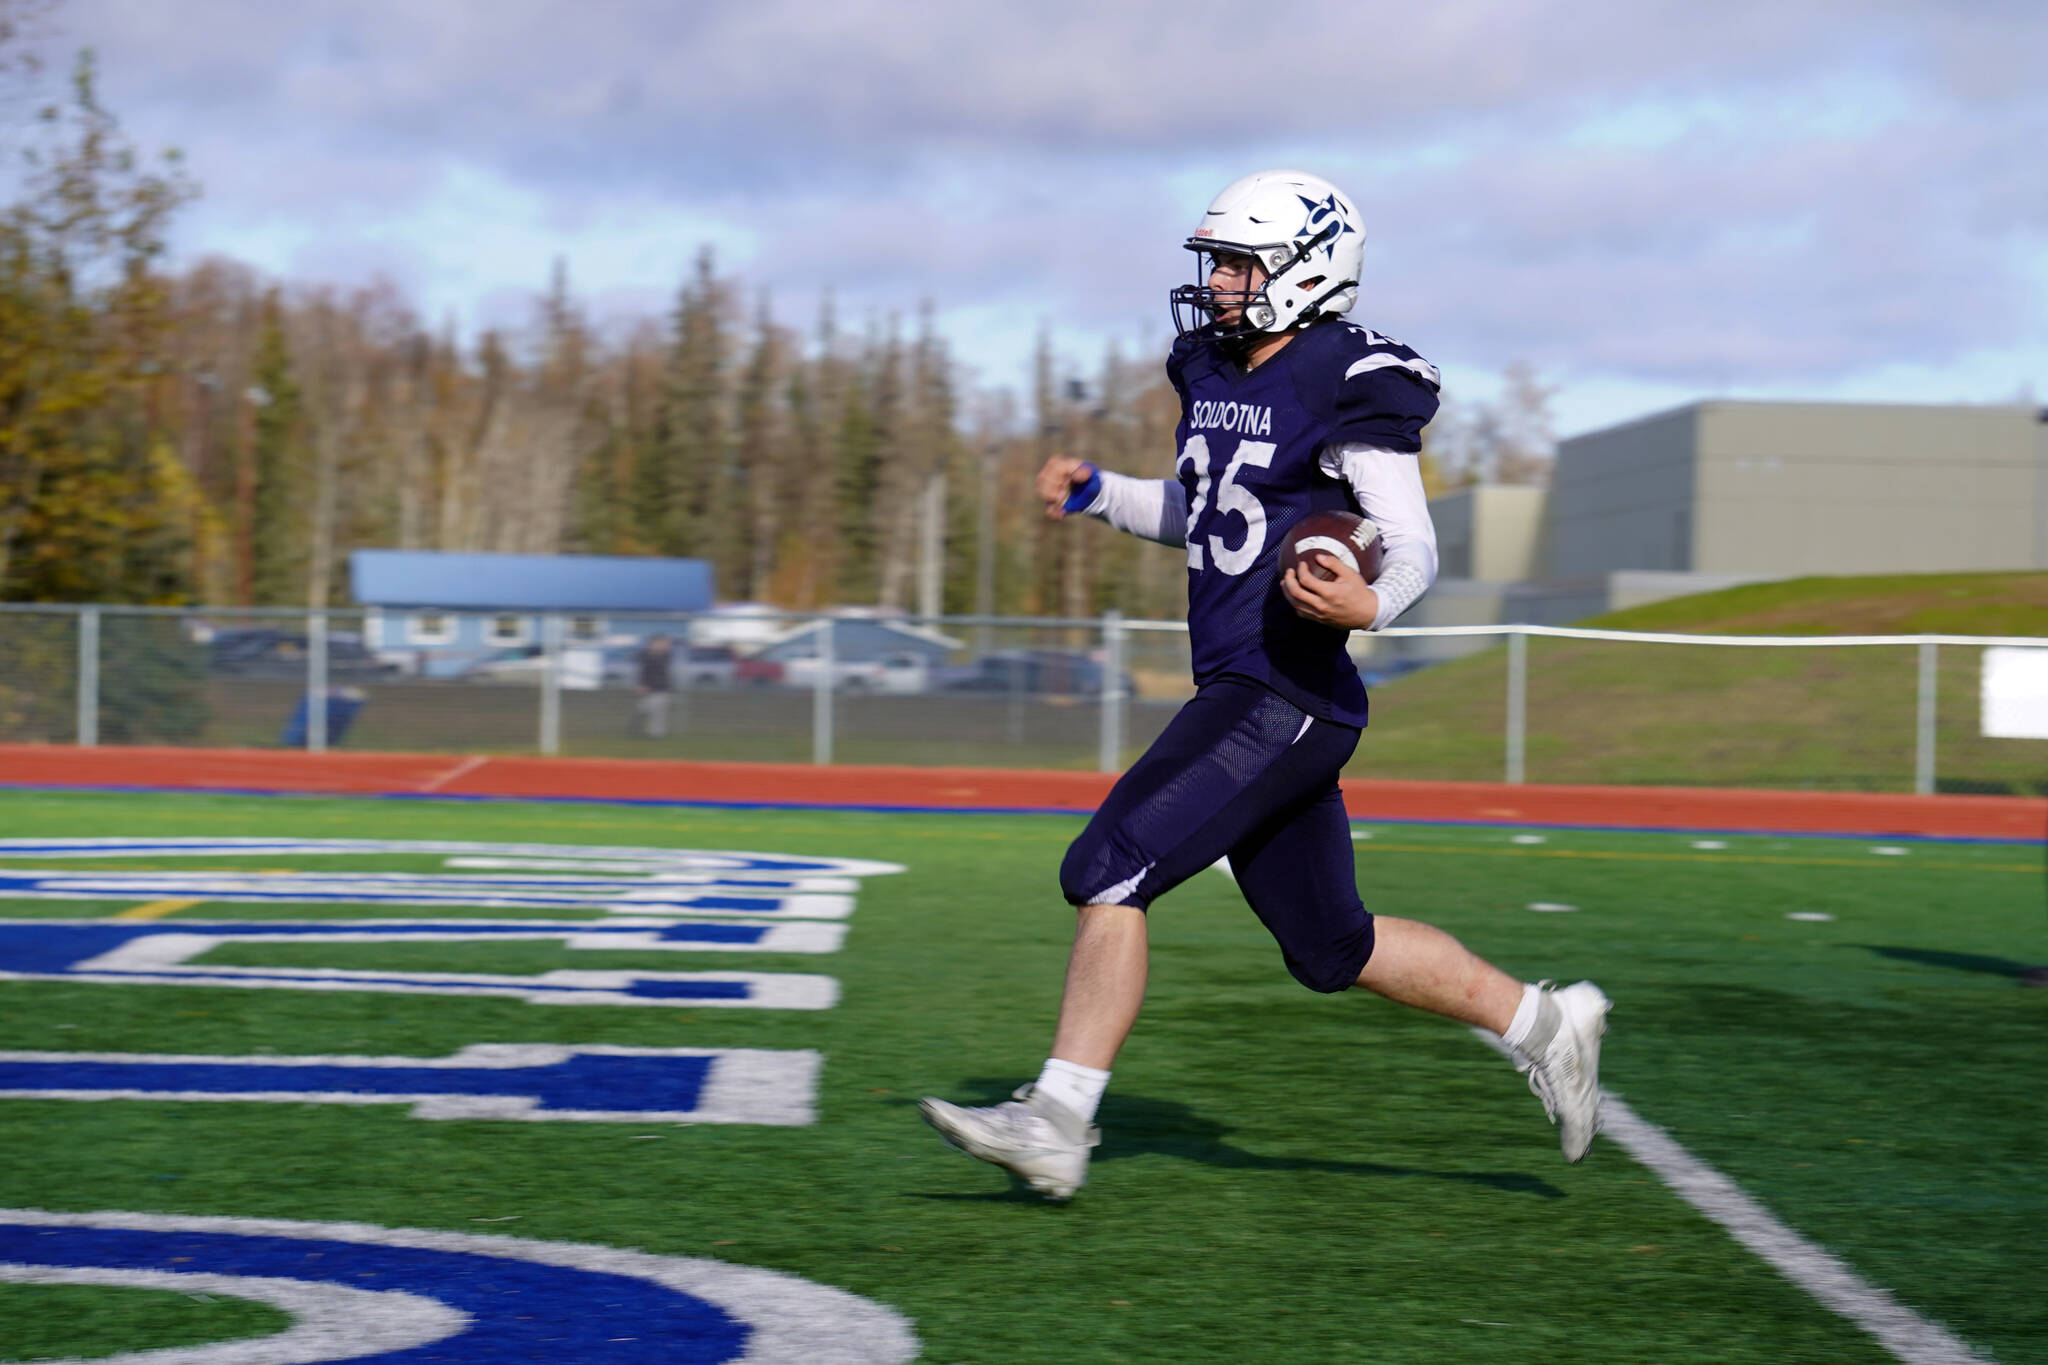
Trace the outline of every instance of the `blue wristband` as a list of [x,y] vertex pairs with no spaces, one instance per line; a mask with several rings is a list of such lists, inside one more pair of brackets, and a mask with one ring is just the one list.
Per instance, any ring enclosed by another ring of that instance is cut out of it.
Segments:
[[1085,483],[1070,491],[1063,505],[1063,511],[1068,514],[1085,513],[1100,496],[1103,482],[1100,471],[1090,463],[1080,466],[1088,471],[1088,477]]

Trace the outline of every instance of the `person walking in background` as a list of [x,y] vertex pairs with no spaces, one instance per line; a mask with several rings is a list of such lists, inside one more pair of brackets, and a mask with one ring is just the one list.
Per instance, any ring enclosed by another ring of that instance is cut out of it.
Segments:
[[[1156,898],[1226,856],[1241,892],[1278,943],[1288,972],[1313,991],[1360,989],[1499,1033],[1559,1132],[1566,1159],[1580,1161],[1599,1127],[1598,1054],[1610,1001],[1594,984],[1522,983],[1429,924],[1367,912],[1356,889],[1355,856],[1338,777],[1366,725],[1366,692],[1345,648],[1351,630],[1387,627],[1432,584],[1438,557],[1418,460],[1421,432],[1438,410],[1439,372],[1409,347],[1342,317],[1358,295],[1364,231],[1355,207],[1328,181],[1296,171],[1270,171],[1227,186],[1184,244],[1202,261],[1197,283],[1173,291],[1178,337],[1166,368],[1183,405],[1175,479],[1137,480],[1058,454],[1037,475],[1048,517],[1085,512],[1141,537],[1186,548],[1195,695],[1116,785],[1064,859],[1059,883],[1078,917],[1053,1047],[1038,1080],[1001,1105],[970,1108],[927,1097],[922,1116],[951,1144],[1058,1200],[1078,1191],[1100,1134],[1092,1122],[1116,1057],[1137,1020],[1148,971],[1148,908]],[[1278,552],[1291,526],[1312,512],[1354,510],[1378,524],[1386,562],[1374,583],[1340,564],[1327,583],[1298,567],[1281,576]]]
[[636,692],[636,722],[638,733],[644,738],[664,738],[668,733],[673,698],[672,643],[668,635],[655,635],[645,645],[640,656]]

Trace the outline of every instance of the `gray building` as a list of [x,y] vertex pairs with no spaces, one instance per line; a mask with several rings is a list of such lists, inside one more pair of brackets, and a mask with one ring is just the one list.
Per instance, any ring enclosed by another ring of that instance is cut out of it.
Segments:
[[1403,624],[1439,625],[1518,621],[1558,624],[1608,610],[1745,583],[1820,574],[1924,573],[2048,569],[2048,412],[2025,406],[1912,405],[1707,400],[1563,441],[1548,490],[1470,487],[1431,501],[1439,539],[1442,578]]
[[1440,576],[1484,583],[1515,583],[1540,576],[1540,550],[1547,489],[1528,485],[1468,485],[1432,500],[1429,505],[1438,543]]
[[1755,576],[2048,569],[2048,426],[2032,407],[1764,402],[1711,400],[1561,442],[1544,520],[1539,579],[1558,580],[1633,570]]

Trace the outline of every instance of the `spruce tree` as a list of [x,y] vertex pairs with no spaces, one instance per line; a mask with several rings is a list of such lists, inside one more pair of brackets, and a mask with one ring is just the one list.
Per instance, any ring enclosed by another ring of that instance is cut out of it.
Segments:
[[721,582],[732,569],[737,538],[733,533],[731,509],[726,505],[735,485],[725,419],[726,330],[723,317],[724,291],[716,276],[710,247],[699,252],[693,279],[681,292],[674,315],[669,366],[665,377],[661,417],[650,454],[655,468],[647,471],[646,482],[660,486],[658,520],[650,527],[654,546],[661,554],[709,559],[718,568]]
[[299,605],[304,599],[310,528],[311,483],[305,442],[303,403],[284,329],[278,292],[272,289],[265,301],[252,372],[252,387],[243,399],[253,407],[252,437],[247,455],[249,475],[248,526],[249,601],[256,606]]

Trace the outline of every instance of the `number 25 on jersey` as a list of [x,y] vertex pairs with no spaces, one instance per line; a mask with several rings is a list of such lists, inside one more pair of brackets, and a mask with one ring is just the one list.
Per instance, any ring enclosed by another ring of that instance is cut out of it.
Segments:
[[[1269,467],[1278,447],[1274,442],[1240,440],[1215,487],[1215,509],[1218,519],[1233,514],[1243,521],[1245,529],[1241,541],[1233,548],[1225,537],[1230,528],[1219,520],[1215,532],[1207,537],[1206,551],[1209,562],[1226,575],[1240,576],[1252,567],[1264,546],[1267,524],[1266,510],[1254,493],[1236,481],[1243,466]],[[1176,468],[1191,467],[1197,482],[1189,502],[1186,540],[1189,569],[1199,571],[1205,566],[1205,545],[1196,535],[1208,506],[1212,483],[1212,459],[1207,436],[1196,434],[1187,439]]]

